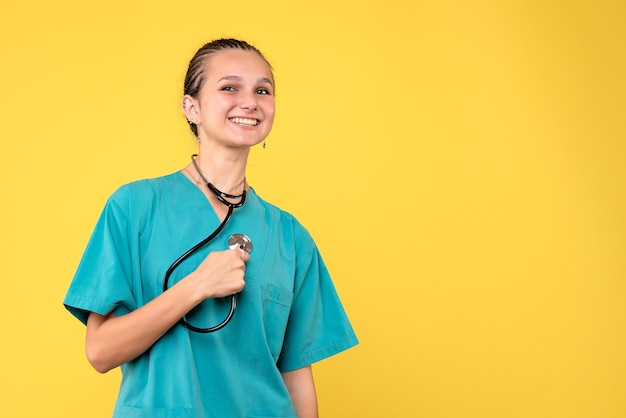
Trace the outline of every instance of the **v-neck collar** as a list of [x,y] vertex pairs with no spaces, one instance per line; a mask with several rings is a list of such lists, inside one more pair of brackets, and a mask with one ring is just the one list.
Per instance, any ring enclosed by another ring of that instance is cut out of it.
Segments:
[[[220,219],[213,206],[205,194],[200,190],[199,186],[185,175],[182,170],[181,170],[174,173],[178,180],[189,192],[189,196],[193,196],[195,206],[196,205],[200,208],[206,207],[213,217],[216,222],[221,223],[222,220]],[[246,200],[248,200],[256,195],[253,188],[249,186],[246,197]],[[247,204],[247,203],[235,210],[235,212],[244,210]]]

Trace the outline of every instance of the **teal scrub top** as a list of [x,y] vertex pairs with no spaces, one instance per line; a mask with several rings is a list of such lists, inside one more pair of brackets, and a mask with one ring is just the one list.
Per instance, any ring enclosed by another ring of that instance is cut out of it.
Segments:
[[[174,271],[170,279],[170,286],[192,272],[209,252],[227,249],[227,238],[235,232],[249,236],[254,246],[246,265],[245,288],[238,296],[237,307],[231,322],[219,331],[207,334],[195,333],[177,324],[141,356],[121,366],[122,381],[113,416],[142,418],[215,417],[295,417],[295,411],[280,373],[304,367],[356,345],[358,341],[345,313],[321,256],[311,236],[293,216],[266,202],[250,189],[244,205],[235,212],[223,231],[206,247],[194,254]],[[172,262],[215,230],[220,221],[203,193],[180,171],[163,177],[139,181],[122,186],[109,198],[98,221],[64,300],[65,307],[85,324],[89,313],[124,315],[142,306],[162,293],[164,275]],[[185,317],[195,327],[212,327],[224,319],[230,306],[230,298],[205,300]]]

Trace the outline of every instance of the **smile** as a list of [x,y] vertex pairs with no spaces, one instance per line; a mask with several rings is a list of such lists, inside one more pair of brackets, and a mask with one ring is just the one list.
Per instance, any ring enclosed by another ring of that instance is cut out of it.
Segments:
[[259,120],[255,119],[243,118],[239,117],[235,117],[233,118],[229,118],[230,121],[236,124],[240,125],[251,126],[255,126],[259,124],[260,122]]

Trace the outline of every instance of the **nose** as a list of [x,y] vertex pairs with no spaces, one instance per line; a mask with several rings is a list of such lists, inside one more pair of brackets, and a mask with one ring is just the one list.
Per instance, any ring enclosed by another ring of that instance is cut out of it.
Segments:
[[257,109],[257,97],[254,91],[250,91],[242,93],[239,105],[242,109],[253,110]]

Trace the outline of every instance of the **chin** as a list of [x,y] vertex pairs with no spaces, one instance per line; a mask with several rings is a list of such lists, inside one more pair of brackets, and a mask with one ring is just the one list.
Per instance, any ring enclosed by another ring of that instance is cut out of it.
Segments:
[[238,140],[234,141],[237,146],[249,147],[253,147],[262,143],[265,139],[265,137],[264,137],[260,139],[259,138],[251,139],[247,138],[242,138]]

